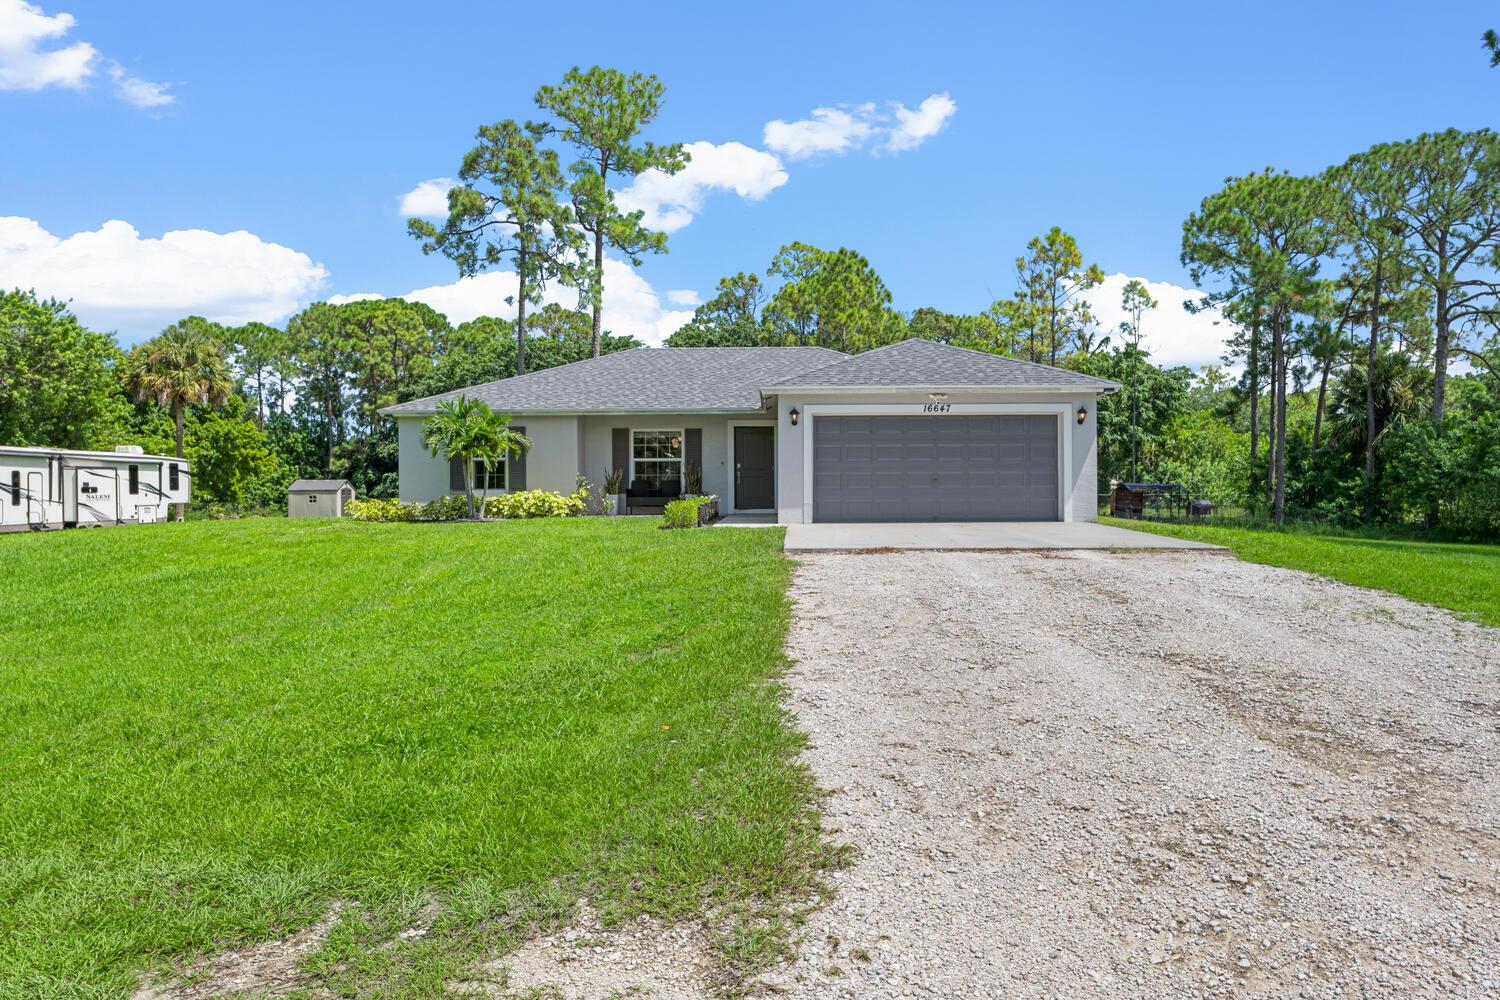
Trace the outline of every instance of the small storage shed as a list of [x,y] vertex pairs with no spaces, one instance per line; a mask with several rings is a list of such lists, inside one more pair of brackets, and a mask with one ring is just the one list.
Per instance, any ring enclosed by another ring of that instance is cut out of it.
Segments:
[[355,497],[353,487],[347,480],[337,479],[322,480],[305,479],[296,481],[289,487],[288,504],[288,517],[340,517],[344,515],[345,505]]

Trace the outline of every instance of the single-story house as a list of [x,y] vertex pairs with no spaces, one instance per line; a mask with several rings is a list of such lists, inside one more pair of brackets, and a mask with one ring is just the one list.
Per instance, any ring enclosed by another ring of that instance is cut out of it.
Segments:
[[431,454],[422,439],[422,423],[445,401],[465,394],[513,416],[513,425],[533,442],[528,454],[488,471],[490,492],[539,488],[570,492],[579,474],[599,485],[611,469],[624,469],[626,485],[674,492],[698,468],[704,492],[718,495],[724,513],[774,513],[778,522],[1094,520],[1096,516],[1096,403],[1099,396],[1119,390],[1119,384],[1078,373],[916,338],[852,356],[817,347],[639,348],[395,405],[380,411],[398,421],[400,497],[413,502],[463,491],[463,468]]

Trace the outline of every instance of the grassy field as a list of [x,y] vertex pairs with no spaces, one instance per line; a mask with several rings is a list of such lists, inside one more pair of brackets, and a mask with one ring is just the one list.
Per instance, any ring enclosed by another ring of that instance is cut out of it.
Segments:
[[1493,626],[1500,626],[1500,546],[1427,542],[1300,531],[1157,523],[1104,517],[1101,523],[1225,545],[1247,561],[1308,571],[1349,584],[1388,591],[1424,603],[1450,609],[1467,618]]
[[[137,976],[237,942],[262,941],[318,921],[336,900],[354,903],[308,969],[339,996],[441,997],[445,981],[537,926],[560,918],[583,891],[608,915],[700,913],[705,901],[743,915],[808,891],[823,860],[812,785],[780,702],[788,570],[777,530],[658,531],[653,521],[594,520],[466,525],[261,520],[0,536],[0,753],[0,997],[127,997]],[[443,909],[429,938],[390,945],[432,903]]]

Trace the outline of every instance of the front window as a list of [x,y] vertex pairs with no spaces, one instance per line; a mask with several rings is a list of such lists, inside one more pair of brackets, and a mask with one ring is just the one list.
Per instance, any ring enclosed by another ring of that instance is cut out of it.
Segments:
[[506,462],[502,459],[487,467],[485,462],[476,459],[474,463],[474,490],[506,490]]
[[662,490],[666,484],[675,483],[675,489],[680,490],[683,476],[683,430],[634,430],[632,434],[632,453],[633,465],[632,478],[650,484],[653,489]]

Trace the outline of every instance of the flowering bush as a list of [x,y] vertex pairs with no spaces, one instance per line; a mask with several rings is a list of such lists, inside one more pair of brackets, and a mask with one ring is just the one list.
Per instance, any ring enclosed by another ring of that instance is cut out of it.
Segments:
[[389,522],[419,520],[423,515],[425,505],[418,503],[405,503],[397,499],[357,499],[347,502],[345,509],[355,520]]
[[580,516],[585,512],[585,498],[578,493],[566,496],[556,492],[537,489],[521,491],[489,498],[485,508],[485,515],[515,519]]
[[[530,490],[488,497],[483,504],[484,517],[513,519],[579,516],[586,512],[589,493],[585,487],[570,495],[563,495],[554,491]],[[407,503],[394,499],[353,500],[346,505],[347,512],[357,520],[387,522],[430,521],[448,521],[468,519],[467,497],[458,494],[441,497],[426,503]],[[480,498],[476,498],[476,512],[479,506]]]

